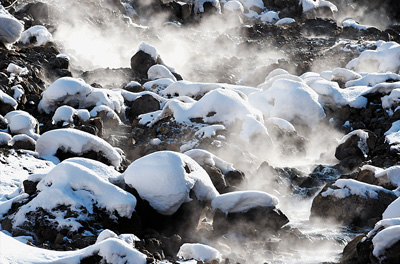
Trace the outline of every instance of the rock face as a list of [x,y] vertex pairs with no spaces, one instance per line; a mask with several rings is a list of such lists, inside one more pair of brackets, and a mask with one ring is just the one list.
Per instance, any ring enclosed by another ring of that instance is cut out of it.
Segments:
[[[382,214],[386,209],[388,205],[398,198],[393,192],[377,186],[369,185],[365,185],[359,186],[357,190],[346,187],[352,184],[358,184],[354,180],[346,185],[340,184],[340,187],[336,186],[337,182],[328,183],[314,199],[312,205],[310,219],[320,218],[333,220],[346,225],[353,225],[361,227],[372,227],[376,222],[382,218]],[[363,194],[360,188],[363,188],[368,195]]]
[[289,222],[289,219],[284,215],[280,209],[273,207],[254,207],[246,212],[242,212],[230,213],[226,214],[219,210],[216,211],[213,220],[213,228],[215,232],[222,234],[226,233],[230,231],[238,231],[244,234],[248,234],[252,233],[256,231],[261,232],[267,230],[272,231],[276,231]]

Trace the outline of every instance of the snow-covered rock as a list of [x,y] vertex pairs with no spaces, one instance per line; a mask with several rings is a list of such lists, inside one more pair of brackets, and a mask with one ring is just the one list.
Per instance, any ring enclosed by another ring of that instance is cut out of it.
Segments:
[[230,171],[234,171],[235,169],[232,164],[224,160],[205,150],[199,149],[191,149],[193,150],[186,151],[184,154],[190,157],[202,166],[207,165],[212,167],[214,166],[218,168],[223,172],[221,173],[226,173]]
[[37,41],[33,43],[36,46],[41,46],[47,43],[48,42],[52,41],[52,34],[48,31],[46,27],[40,25],[36,25],[31,27],[23,32],[22,32],[20,40],[23,44],[30,44],[31,39],[34,37]]
[[265,192],[255,191],[237,191],[220,195],[213,199],[212,204],[212,208],[215,210],[220,210],[226,214],[231,213],[246,212],[251,209],[257,207],[275,207],[279,202],[278,198]]
[[28,112],[20,110],[16,110],[11,112],[10,112],[4,116],[5,118],[8,122],[8,127],[11,133],[16,134],[25,134],[33,138],[34,139],[38,139],[39,135],[36,133],[38,124],[38,121],[31,115]]
[[[117,212],[118,216],[130,218],[135,210],[136,200],[134,196],[107,181],[98,175],[95,170],[91,170],[89,166],[83,166],[76,162],[70,162],[66,160],[55,167],[46,175],[42,179],[37,185],[38,195],[27,204],[19,208],[17,213],[13,217],[13,226],[16,227],[26,224],[26,221],[33,222],[38,221],[32,213],[40,208],[44,209],[49,215],[54,216],[48,220],[58,229],[66,227],[73,231],[77,231],[82,226],[80,221],[88,221],[93,214],[95,206],[103,209],[113,218]],[[64,211],[56,209],[63,205],[66,206],[73,212],[70,216]]]
[[316,217],[332,219],[344,224],[353,224],[359,226],[371,226],[379,220],[382,219],[382,213],[386,210],[387,206],[397,199],[397,195],[393,192],[382,187],[361,182],[351,179],[340,179],[335,182],[327,184],[318,195],[314,198],[311,210],[311,219]]
[[295,19],[286,17],[287,18],[282,18],[278,20],[278,21],[274,24],[278,26],[282,25],[286,25],[290,24],[295,23]]
[[267,12],[263,14],[260,18],[261,21],[265,23],[273,23],[274,21],[278,21],[280,19],[279,16],[278,12],[272,11],[267,11]]
[[[6,108],[5,110],[1,109],[2,114],[7,114],[8,112],[16,109],[18,105],[17,101],[12,97],[0,90],[0,103],[2,104],[2,108]],[[5,106],[7,105],[8,107]]]
[[352,60],[346,65],[346,68],[353,69],[357,71],[374,72],[383,72],[381,73],[390,72],[396,73],[399,71],[400,63],[400,45],[395,42],[389,42],[379,41],[376,43],[377,49],[375,50],[367,50],[362,52],[359,57]]
[[99,153],[105,156],[110,162],[114,167],[118,168],[120,165],[122,159],[120,154],[108,143],[102,139],[98,137],[82,131],[74,129],[58,129],[49,131],[40,136],[37,142],[36,146],[36,150],[41,157],[51,156],[55,155],[58,149],[60,149],[67,152],[71,152],[80,155],[86,152],[90,151],[94,151]]
[[123,174],[126,184],[136,189],[142,199],[146,200],[158,212],[165,215],[171,215],[176,212],[183,203],[193,200],[189,197],[189,192],[192,190],[198,200],[205,201],[210,201],[215,198],[218,194],[207,173],[192,159],[188,156],[180,153],[168,151],[163,151],[150,154],[135,161],[131,164]]
[[52,118],[53,123],[64,122],[70,123],[73,124],[74,122],[74,117],[78,114],[76,110],[72,107],[65,105],[64,105],[57,108]]
[[186,243],[181,246],[177,255],[178,257],[183,259],[186,260],[190,260],[192,259],[203,262],[211,262],[216,261],[221,262],[222,260],[222,256],[220,252],[216,249],[210,246],[202,244],[196,243]]
[[1,5],[0,6],[0,41],[5,44],[8,45],[8,44],[12,44],[18,41],[24,28],[23,24],[13,16]]
[[37,264],[54,263],[62,263],[79,264],[85,258],[96,255],[100,256],[102,260],[108,263],[144,264],[147,263],[146,259],[146,255],[133,248],[128,244],[121,240],[116,238],[110,238],[93,245],[79,250],[69,251],[55,251],[34,247],[18,241],[2,232],[0,232],[0,244],[2,245],[0,248],[0,263],[25,263]]
[[171,79],[171,80],[176,82],[177,81],[176,78],[166,66],[162,65],[154,65],[150,67],[147,73],[147,75],[150,80],[154,80],[158,79],[167,78]]

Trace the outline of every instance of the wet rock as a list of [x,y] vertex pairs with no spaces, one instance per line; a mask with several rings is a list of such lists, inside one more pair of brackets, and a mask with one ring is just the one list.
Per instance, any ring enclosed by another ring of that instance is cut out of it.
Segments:
[[152,96],[147,94],[146,94],[142,96],[141,96],[134,101],[132,103],[130,108],[126,110],[126,115],[129,120],[132,121],[138,117],[139,115],[152,112],[159,110],[160,110],[160,102]]
[[140,50],[134,54],[131,59],[131,69],[140,76],[143,77],[147,77],[147,73],[149,68],[154,65],[159,64],[163,64],[160,57],[154,58],[149,54],[143,51],[144,50]]
[[36,182],[28,180],[24,180],[23,183],[25,193],[30,194],[28,195],[32,195],[36,193],[37,189],[36,189],[38,182]]
[[251,209],[246,212],[229,213],[227,214],[219,210],[216,211],[213,220],[213,228],[216,233],[222,234],[234,230],[239,231],[246,235],[252,234],[257,231],[255,230],[262,231],[268,230],[272,231],[276,231],[289,222],[288,218],[283,214],[281,210],[275,207],[262,207],[258,206]]
[[[371,185],[361,185],[355,189],[344,187],[340,188],[335,185],[336,182],[332,182],[327,184],[313,200],[310,219],[314,219],[319,217],[325,219],[330,219],[346,225],[353,225],[363,227],[372,227],[376,222],[382,218],[382,214],[390,203],[391,203],[398,198],[392,191],[379,187]],[[366,190],[371,190],[367,193],[376,193],[370,196],[361,193]],[[354,185],[357,181],[353,181],[350,185]],[[340,190],[336,194],[331,191]],[[365,190],[357,189],[358,188],[365,188]]]

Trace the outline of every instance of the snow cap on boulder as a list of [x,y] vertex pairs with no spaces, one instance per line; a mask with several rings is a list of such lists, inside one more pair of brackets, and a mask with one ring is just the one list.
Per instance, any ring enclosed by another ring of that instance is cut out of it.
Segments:
[[0,6],[0,40],[3,44],[7,45],[12,44],[18,41],[24,28],[23,24],[13,16],[1,5]]
[[121,156],[109,143],[102,139],[86,132],[75,129],[58,129],[49,131],[40,136],[37,142],[36,146],[36,150],[41,157],[51,156],[55,155],[58,149],[59,149],[77,154],[82,154],[89,151],[94,151],[100,153],[105,156],[114,167],[118,168],[122,160]]
[[210,201],[215,198],[219,194],[212,183],[210,178],[204,169],[192,159],[188,156],[177,152],[165,151],[160,151],[145,156],[133,162],[123,174],[126,184],[136,189],[141,198],[149,202],[150,206],[160,213],[166,215],[171,215],[176,212],[183,203],[191,201],[189,194],[192,189],[197,199],[204,201]]

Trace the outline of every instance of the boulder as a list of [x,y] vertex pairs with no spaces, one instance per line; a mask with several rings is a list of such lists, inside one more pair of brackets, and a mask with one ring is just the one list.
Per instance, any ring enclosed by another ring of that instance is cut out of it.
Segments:
[[160,102],[152,96],[148,94],[139,97],[134,101],[132,103],[131,107],[126,110],[126,115],[129,120],[132,121],[138,117],[139,115],[152,112],[159,110],[160,110]]
[[280,229],[284,225],[288,223],[289,221],[285,214],[279,209],[275,207],[260,207],[255,207],[245,212],[225,213],[219,210],[216,211],[213,220],[213,226],[214,232],[222,234],[226,233],[233,230],[239,231],[245,234],[249,234],[253,233],[257,231],[261,232],[267,230],[272,231],[276,231]]
[[310,218],[313,219],[320,218],[333,220],[346,225],[353,225],[361,227],[372,227],[376,222],[382,218],[382,214],[390,203],[391,204],[397,197],[394,192],[381,187],[356,181],[351,179],[340,179],[335,182],[328,183],[314,199],[312,205]]

